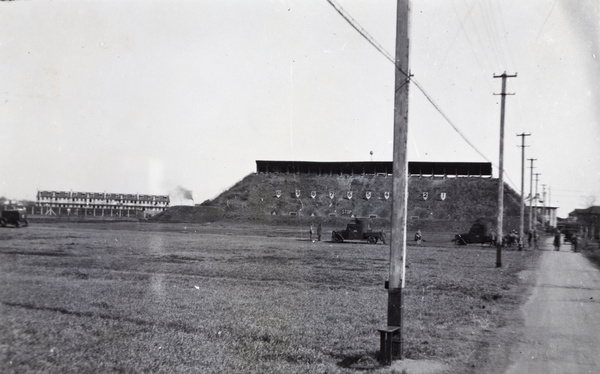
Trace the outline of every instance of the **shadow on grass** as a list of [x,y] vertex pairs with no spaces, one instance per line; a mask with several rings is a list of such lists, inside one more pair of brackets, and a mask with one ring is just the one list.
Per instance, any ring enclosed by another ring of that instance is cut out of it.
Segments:
[[4,252],[0,252],[3,254],[20,255],[24,256],[28,255],[35,256],[43,256],[58,257],[65,256],[63,257],[73,256],[73,255],[69,253],[59,252],[39,251],[41,252],[23,251],[8,251]]
[[[52,307],[36,306],[31,304],[0,301],[0,304],[10,307],[22,308],[24,309],[51,312],[74,316],[82,318],[97,318],[107,320],[112,320],[125,323],[130,323],[139,326],[156,326],[165,328],[171,330],[179,331],[192,334],[198,334],[202,332],[202,329],[197,327],[188,325],[180,321],[172,321],[164,323],[158,323],[138,318],[130,318],[119,316],[115,316],[104,313],[97,313],[89,311],[75,311],[57,307]],[[109,308],[109,305],[105,303],[101,303],[96,305],[104,309]]]
[[78,317],[109,319],[120,321],[124,321],[138,325],[148,325],[152,323],[141,319],[130,318],[126,318],[111,316],[104,314],[99,314],[91,312],[84,312],[69,310],[64,308],[56,307],[52,307],[36,306],[31,304],[23,303],[17,303],[2,301],[0,303],[6,306],[13,307],[21,308],[31,310],[54,312],[67,315],[72,315]]
[[[315,244],[320,243],[328,244],[332,244],[341,246],[346,245],[363,245],[367,244],[370,246],[381,246],[381,245],[385,246],[389,243],[384,243],[380,241],[379,241],[375,244],[370,244],[365,240],[362,241],[356,240],[351,241],[345,240],[343,242],[339,243],[332,240],[322,240],[320,241],[316,240],[312,242]],[[301,242],[311,242],[311,240],[309,239],[299,238],[295,240]]]
[[342,360],[337,362],[337,365],[344,368],[359,370],[371,370],[381,368],[382,366],[378,360],[379,355],[379,351],[370,351],[363,354],[345,355],[339,355],[335,356],[336,359],[340,359]]

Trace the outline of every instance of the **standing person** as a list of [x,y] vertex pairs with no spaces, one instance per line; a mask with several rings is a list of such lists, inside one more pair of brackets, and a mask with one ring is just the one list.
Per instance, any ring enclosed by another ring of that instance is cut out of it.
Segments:
[[416,244],[421,244],[422,238],[421,230],[420,229],[418,230],[417,231],[415,235],[415,241],[418,243]]
[[320,241],[321,241],[322,233],[322,225],[323,224],[319,223],[317,229],[317,240]]
[[556,228],[554,239],[554,245],[555,251],[559,251],[560,249],[560,239],[561,241],[560,231],[557,229]]
[[313,224],[311,222],[309,229],[309,233],[310,241],[313,242],[314,242],[313,238],[314,230]]
[[537,232],[534,228],[533,233],[534,248],[537,249],[538,249],[538,237]]
[[578,241],[577,234],[573,234],[572,239],[571,237],[571,242],[573,249],[574,252],[577,252],[577,247]]

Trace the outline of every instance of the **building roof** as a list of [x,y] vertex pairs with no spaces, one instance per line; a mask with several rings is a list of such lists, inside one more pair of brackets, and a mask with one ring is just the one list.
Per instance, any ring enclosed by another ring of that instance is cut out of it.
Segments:
[[581,213],[585,214],[589,214],[600,215],[600,206],[592,206],[586,209]]
[[600,206],[593,206],[583,209],[576,209],[572,211],[569,215],[600,215]]
[[[371,174],[392,174],[393,170],[393,162],[321,162],[299,161],[272,161],[256,160],[257,172],[267,173],[272,172],[286,173],[345,174],[358,174],[362,173]],[[408,163],[408,173],[412,175],[445,175],[468,176],[481,176],[492,177],[492,165],[488,162],[414,162],[412,161]]]

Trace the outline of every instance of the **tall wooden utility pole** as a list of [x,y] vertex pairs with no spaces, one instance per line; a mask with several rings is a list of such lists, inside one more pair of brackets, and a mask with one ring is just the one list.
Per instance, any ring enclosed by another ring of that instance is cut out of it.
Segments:
[[409,66],[409,19],[410,7],[409,0],[397,0],[397,23],[395,63],[396,67],[395,74],[394,129],[392,207],[390,261],[390,266],[388,288],[388,326],[400,326],[400,340],[393,350],[393,357],[402,359],[403,347],[403,306],[402,291],[405,281],[407,197],[408,183],[407,177],[408,173],[407,150],[409,81],[410,81]]
[[547,202],[546,195],[546,184],[542,184],[543,196],[542,200],[543,206],[541,210],[542,214],[542,224],[544,224],[545,223],[544,218],[545,215],[547,215],[546,205],[547,207],[546,200]]
[[544,209],[543,210],[543,211],[545,215],[546,213],[545,209],[547,204],[545,203],[547,202],[546,195],[546,184],[542,184],[543,194],[543,198],[542,200]]
[[527,160],[531,161],[530,162],[530,189],[529,198],[530,196],[529,203],[529,231],[530,231],[534,230],[533,221],[533,190],[532,192],[533,186],[533,168],[534,170],[533,162],[538,159],[531,158]]
[[522,140],[522,145],[520,146],[522,149],[521,182],[520,217],[520,223],[519,240],[518,249],[521,250],[523,249],[524,227],[524,184],[525,162],[525,136],[528,136],[532,135],[523,133],[521,134],[517,134],[517,136],[521,136]]
[[537,227],[537,217],[538,211],[537,206],[539,198],[538,197],[538,183],[539,175],[541,175],[541,173],[534,173],[535,177],[536,175],[535,192],[535,198],[534,223],[534,227]]
[[507,75],[505,71],[502,75],[494,75],[494,78],[502,78],[502,92],[498,95],[501,95],[501,110],[500,133],[499,171],[498,192],[498,206],[497,229],[497,238],[496,267],[502,267],[501,250],[503,234],[503,201],[504,189],[503,176],[504,170],[503,166],[504,144],[504,130],[505,108],[505,98],[507,94],[506,91],[506,79],[518,76],[516,75]]

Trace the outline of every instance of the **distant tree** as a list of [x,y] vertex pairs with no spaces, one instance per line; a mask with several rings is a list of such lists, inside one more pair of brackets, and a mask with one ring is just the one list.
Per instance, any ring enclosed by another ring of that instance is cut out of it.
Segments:
[[22,200],[18,202],[18,204],[27,208],[30,210],[30,208],[34,207],[36,203],[36,201],[26,200]]
[[596,197],[594,196],[588,196],[583,198],[584,202],[584,205],[586,208],[594,206],[596,199]]
[[0,208],[3,209],[8,208],[12,208],[18,206],[29,208],[33,207],[36,203],[35,201],[25,200],[19,200],[9,199],[3,196],[0,196]]

